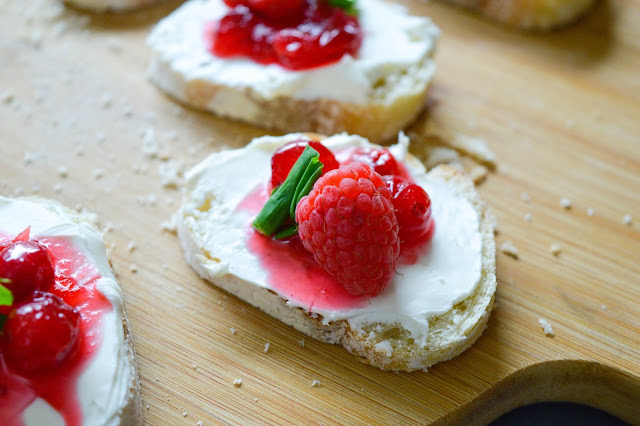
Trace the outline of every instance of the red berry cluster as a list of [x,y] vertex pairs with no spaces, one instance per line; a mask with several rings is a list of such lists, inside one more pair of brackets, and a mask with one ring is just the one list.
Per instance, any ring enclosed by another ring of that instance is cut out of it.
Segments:
[[221,57],[243,56],[248,57],[261,64],[271,64],[276,63],[286,68],[294,70],[308,69],[337,61],[345,54],[355,55],[362,44],[362,34],[357,18],[346,13],[343,9],[330,6],[326,0],[311,1],[305,0],[225,0],[226,4],[233,8],[215,25],[215,29],[209,35],[211,43],[210,51],[215,55]]
[[320,153],[320,161],[324,164],[323,175],[315,184],[310,194],[299,202],[296,211],[296,221],[299,226],[299,235],[305,247],[323,267],[336,278],[350,293],[376,295],[380,293],[392,279],[401,243],[402,248],[422,244],[426,239],[431,228],[431,200],[425,191],[411,180],[403,165],[397,161],[387,148],[357,148],[352,154],[347,165],[340,167],[333,154],[319,142],[297,141],[281,147],[272,158],[272,184],[275,188],[285,179],[307,143]]
[[53,369],[74,353],[78,346],[80,317],[79,312],[67,304],[60,298],[50,292],[54,286],[55,269],[50,253],[46,246],[34,240],[28,240],[28,232],[10,242],[0,246],[0,277],[4,279],[2,285],[12,292],[14,299],[13,305],[0,307],[0,314],[7,315],[5,324],[0,331],[0,349],[6,365],[15,372],[26,375]]

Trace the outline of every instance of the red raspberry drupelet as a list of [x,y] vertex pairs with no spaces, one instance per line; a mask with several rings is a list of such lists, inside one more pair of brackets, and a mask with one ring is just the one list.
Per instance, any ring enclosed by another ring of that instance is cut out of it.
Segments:
[[398,236],[399,228],[391,198],[391,193],[380,175],[364,164],[355,162],[341,167],[326,174],[316,182],[312,191],[298,203],[296,210],[296,220],[299,225],[299,234],[306,249],[314,255],[315,260],[334,276],[349,293],[376,296],[380,294],[393,278],[400,247],[400,242]]

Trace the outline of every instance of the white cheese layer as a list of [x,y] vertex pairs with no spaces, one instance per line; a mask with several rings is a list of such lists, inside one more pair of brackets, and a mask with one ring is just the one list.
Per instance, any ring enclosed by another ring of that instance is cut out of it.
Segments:
[[[457,303],[471,295],[481,279],[482,257],[482,244],[479,215],[467,199],[453,190],[445,181],[432,178],[427,174],[423,165],[413,157],[407,157],[408,140],[404,137],[390,149],[397,159],[404,161],[414,180],[427,191],[432,201],[432,216],[435,222],[435,231],[429,249],[419,256],[415,265],[398,264],[395,277],[381,295],[370,299],[366,306],[352,309],[321,309],[305,305],[293,297],[278,293],[292,307],[300,307],[310,312],[322,315],[325,322],[347,320],[352,328],[360,329],[363,324],[398,323],[411,332],[412,337],[419,343],[424,343],[429,331],[428,320],[434,316],[447,312]],[[188,240],[192,239],[201,251],[220,260],[203,264],[209,277],[222,277],[228,273],[253,285],[279,292],[269,284],[268,273],[262,266],[259,258],[247,248],[248,228],[255,215],[245,209],[236,209],[249,193],[270,179],[270,160],[274,151],[282,144],[304,137],[298,133],[281,137],[264,137],[256,139],[244,148],[212,154],[188,172],[185,201],[179,213],[179,219],[185,225],[178,228],[183,247],[191,246]],[[323,144],[334,152],[351,147],[372,146],[367,140],[357,136],[342,134],[324,140]],[[198,253],[188,253],[190,264],[202,263]]]
[[[219,58],[208,52],[204,36],[205,24],[222,18],[230,9],[221,0],[190,0],[158,24],[149,36],[148,43],[154,52],[154,60],[167,64],[174,74],[181,75],[185,81],[203,81],[212,84],[241,89],[250,89],[267,99],[284,96],[305,100],[313,100],[323,98],[356,104],[365,104],[375,101],[392,103],[399,96],[423,92],[431,78],[436,66],[430,59],[440,30],[427,18],[408,15],[402,6],[383,3],[378,0],[358,0],[359,19],[363,34],[363,43],[356,57],[346,55],[337,63],[308,70],[296,71],[287,70],[278,65],[262,65],[244,57]],[[152,64],[151,74],[156,78],[167,78],[152,70],[159,64]],[[168,82],[161,87],[171,86]]]
[[[95,265],[101,276],[96,285],[96,289],[108,299],[112,306],[112,311],[102,313],[99,323],[102,342],[78,379],[77,395],[82,409],[84,425],[119,425],[119,415],[127,400],[131,379],[124,341],[124,335],[122,322],[123,308],[123,295],[116,281],[106,256],[105,244],[98,229],[92,224],[70,210],[55,202],[37,198],[11,199],[0,196],[0,232],[15,236],[30,225],[31,229],[30,235],[34,238],[51,237],[61,237],[67,240],[86,257],[87,261]],[[23,420],[26,426],[65,424],[59,414],[43,400],[38,398],[23,412]]]

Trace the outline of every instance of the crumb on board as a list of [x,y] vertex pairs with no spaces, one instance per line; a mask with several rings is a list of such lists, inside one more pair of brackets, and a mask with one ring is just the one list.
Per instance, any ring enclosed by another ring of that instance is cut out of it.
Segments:
[[559,243],[552,243],[550,247],[550,250],[553,255],[557,257],[560,253],[561,251],[561,247]]
[[230,327],[230,331],[232,335],[236,335],[237,334],[237,330],[233,327]]
[[572,203],[570,199],[566,197],[562,197],[560,200],[560,205],[565,209],[569,209],[572,207]]
[[197,366],[195,363],[191,365],[191,368],[194,370],[198,369],[197,368]]
[[65,178],[68,177],[69,171],[68,173],[68,168],[64,166],[59,166],[57,172],[58,170],[58,173],[61,178]]
[[242,379],[238,378],[236,379],[234,379],[233,385],[237,388],[241,386],[242,384]]
[[526,213],[524,216],[524,220],[528,222],[532,222],[532,217],[531,213]]
[[551,325],[547,320],[543,318],[539,318],[538,321],[539,325],[541,326],[543,330],[545,335],[551,337],[555,336],[555,334]]
[[320,385],[320,380],[312,380],[311,387],[319,387]]
[[302,339],[298,342],[299,344],[299,346],[304,348],[305,346],[305,341],[306,340]]
[[183,411],[182,414],[183,417],[187,417],[188,413],[185,411]]
[[522,192],[520,196],[521,200],[525,202],[525,203],[529,203],[531,200],[530,196],[527,193],[523,192]]
[[264,347],[264,351],[266,354],[269,350],[270,348],[270,344],[268,341],[267,343],[265,343]]
[[127,251],[130,253],[134,251],[136,247],[136,245],[134,241],[130,241],[127,246]]
[[197,426],[202,426],[204,425],[203,420],[202,422],[201,420],[197,422],[196,425]]
[[518,251],[516,247],[509,241],[505,241],[501,246],[501,251],[505,254],[514,258],[514,259],[518,259]]
[[590,215],[590,217],[594,216],[595,212],[593,208],[588,208],[586,212],[589,217]]
[[131,264],[130,269],[130,270],[132,273],[136,273],[138,272],[138,268],[136,264]]
[[602,304],[601,307],[602,310],[607,310],[607,306],[604,304]]
[[631,226],[632,224],[632,218],[631,214],[626,214],[623,218],[623,220],[622,220],[625,225]]

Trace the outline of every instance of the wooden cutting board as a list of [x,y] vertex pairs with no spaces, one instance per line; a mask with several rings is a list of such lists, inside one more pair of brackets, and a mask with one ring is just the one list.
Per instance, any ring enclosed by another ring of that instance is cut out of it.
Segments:
[[[602,408],[632,423],[640,424],[640,39],[640,0],[602,1],[594,13],[574,27],[549,34],[521,34],[486,22],[466,12],[437,3],[404,2],[418,14],[430,15],[443,31],[437,55],[439,66],[424,119],[442,131],[485,138],[497,156],[498,166],[479,189],[499,219],[498,247],[508,239],[519,249],[519,260],[497,253],[498,302],[483,336],[464,354],[425,373],[393,374],[363,365],[342,348],[306,339],[303,348],[298,343],[305,336],[200,280],[185,264],[176,236],[161,229],[179,205],[179,193],[164,170],[179,165],[183,171],[215,150],[240,147],[264,131],[178,107],[149,84],[144,74],[149,55],[143,41],[153,23],[178,5],[177,0],[133,14],[103,17],[64,9],[51,0],[0,1],[0,194],[35,194],[98,212],[123,288],[136,343],[146,420],[149,424],[288,423],[486,423],[517,406],[539,401],[574,401]],[[539,317],[551,322],[556,337],[546,337],[538,323]],[[554,242],[563,249],[556,258],[549,249]],[[562,196],[572,201],[570,210],[560,206]],[[633,224],[622,223],[625,214],[632,214]],[[69,176],[62,178],[59,167],[67,167]],[[242,387],[233,387],[236,378],[242,379]]]

